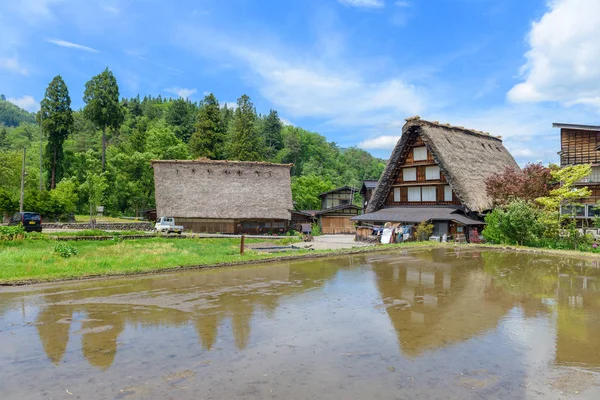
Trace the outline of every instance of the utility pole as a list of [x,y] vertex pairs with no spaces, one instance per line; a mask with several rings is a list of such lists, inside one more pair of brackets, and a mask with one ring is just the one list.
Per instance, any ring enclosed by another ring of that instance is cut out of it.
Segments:
[[40,175],[39,180],[40,180],[39,184],[40,186],[39,188],[40,192],[43,191],[43,149],[42,145],[43,139],[43,132],[42,128],[41,119],[40,120],[40,142],[39,146],[40,158]]
[[24,147],[23,152],[22,172],[21,175],[21,182],[20,203],[20,213],[24,212],[24,194],[25,178],[26,174],[25,170],[26,152],[26,147]]

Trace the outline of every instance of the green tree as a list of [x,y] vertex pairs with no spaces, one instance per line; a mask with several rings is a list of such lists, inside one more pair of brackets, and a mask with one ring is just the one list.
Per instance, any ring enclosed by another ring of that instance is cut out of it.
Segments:
[[50,196],[57,202],[61,205],[65,213],[72,213],[76,211],[76,206],[78,201],[77,188],[77,184],[74,178],[61,180],[56,186],[55,190],[50,191]]
[[224,145],[226,132],[223,128],[222,117],[219,103],[212,93],[204,98],[199,109],[195,127],[195,131],[189,142],[190,153],[194,157],[206,157],[212,159],[220,159],[224,158]]
[[146,151],[154,155],[155,158],[160,159],[173,159],[184,160],[189,158],[188,148],[182,141],[178,139],[170,128],[164,124],[158,124],[149,129],[146,144]]
[[194,124],[195,118],[194,114],[196,110],[194,104],[187,100],[180,98],[171,102],[167,110],[165,117],[166,122],[171,126],[177,138],[186,143],[188,142],[194,130]]
[[7,133],[8,135],[6,127],[2,125],[0,129],[0,151],[6,150],[8,148]]
[[103,72],[95,76],[85,84],[85,90],[83,99],[86,104],[84,111],[84,115],[102,129],[102,170],[104,171],[106,167],[106,149],[107,145],[106,132],[107,128],[118,129],[125,118],[119,99],[119,88],[116,79],[110,70],[107,67]]
[[57,183],[62,177],[63,144],[73,130],[74,122],[72,111],[70,106],[71,102],[67,86],[61,76],[57,75],[50,83],[46,91],[45,96],[41,103],[40,117],[42,122],[43,130],[48,137],[48,142],[46,148],[46,157],[49,162],[51,171],[50,188],[54,189]]
[[[591,196],[591,191],[586,187],[575,186],[583,179],[591,174],[591,165],[585,164],[581,165],[568,166],[561,169],[553,169],[551,173],[552,181],[561,185],[550,191],[548,196],[543,197],[536,199],[536,202],[542,206],[545,212],[543,216],[543,222],[546,227],[546,236],[552,237],[556,236],[564,222],[573,220],[573,214],[578,206],[581,206],[581,199]],[[566,210],[571,210],[571,213],[560,213],[561,206]]]
[[310,176],[294,177],[291,184],[293,200],[296,204],[296,208],[302,210],[320,210],[322,205],[318,194],[334,189],[335,185],[330,181],[326,180],[321,177],[314,175],[308,175]]
[[248,161],[261,161],[261,152],[263,144],[259,133],[255,125],[256,119],[256,115],[253,104],[247,95],[244,95],[237,100],[238,107],[236,108],[233,119],[230,124],[229,141],[227,153],[228,158],[233,160]]
[[96,222],[97,208],[101,203],[105,191],[108,187],[105,177],[101,175],[88,171],[85,182],[80,187],[81,191],[87,194],[91,228],[94,229]]
[[265,147],[265,155],[267,159],[272,159],[283,147],[283,140],[282,131],[283,125],[276,110],[270,110],[270,112],[263,122],[262,127],[262,135],[264,139]]

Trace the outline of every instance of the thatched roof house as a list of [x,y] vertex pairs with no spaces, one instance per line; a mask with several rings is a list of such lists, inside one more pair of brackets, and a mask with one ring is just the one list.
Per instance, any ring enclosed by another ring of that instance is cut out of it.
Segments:
[[[388,163],[366,208],[366,214],[353,220],[369,221],[369,216],[385,208],[402,207],[418,207],[421,215],[424,207],[445,207],[448,215],[460,213],[476,221],[479,215],[492,208],[492,200],[487,194],[485,182],[488,177],[509,167],[519,168],[514,159],[502,144],[502,139],[480,131],[422,120],[418,117],[408,118],[402,130],[402,134],[389,159]],[[397,215],[405,215],[411,210]],[[449,216],[446,221],[454,221]],[[477,226],[480,222],[471,224]]]
[[291,164],[277,164],[262,162],[220,161],[201,159],[190,161],[153,161],[155,180],[157,216],[174,216],[177,222],[196,231],[217,231],[223,233],[241,232],[258,233],[264,231],[278,231],[286,229],[291,216],[289,211],[293,209],[290,174]]

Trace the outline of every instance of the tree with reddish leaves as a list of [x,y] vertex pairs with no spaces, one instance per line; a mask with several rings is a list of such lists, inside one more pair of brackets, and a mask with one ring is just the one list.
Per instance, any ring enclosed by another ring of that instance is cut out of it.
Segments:
[[493,199],[494,206],[506,206],[511,200],[518,199],[529,201],[533,201],[538,198],[547,196],[549,192],[551,181],[551,169],[543,166],[541,163],[533,164],[530,163],[520,170],[516,168],[509,167],[497,174],[490,176],[486,181],[486,187],[488,195]]

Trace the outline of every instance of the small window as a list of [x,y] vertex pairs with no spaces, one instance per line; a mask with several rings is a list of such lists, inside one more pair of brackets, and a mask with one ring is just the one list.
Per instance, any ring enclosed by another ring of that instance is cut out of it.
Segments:
[[422,190],[422,201],[425,202],[435,202],[437,199],[437,192],[436,187],[423,187]]
[[403,171],[403,181],[416,181],[417,177],[417,172],[416,168],[404,168]]
[[439,166],[429,166],[427,167],[426,168],[426,180],[439,180],[440,178],[440,171]]
[[414,162],[415,161],[422,161],[427,160],[427,148],[425,147],[417,147],[413,149]]
[[449,202],[451,202],[453,199],[453,195],[451,187],[448,185],[444,187],[444,201]]
[[401,200],[400,188],[394,188],[394,202],[400,202]]
[[421,200],[421,188],[419,187],[409,187],[408,190],[408,201],[411,202],[420,202]]
[[346,205],[350,204],[350,200],[346,199],[340,199],[339,202],[340,205]]
[[463,226],[458,226],[457,228],[457,232],[460,233],[464,232],[463,231]]

